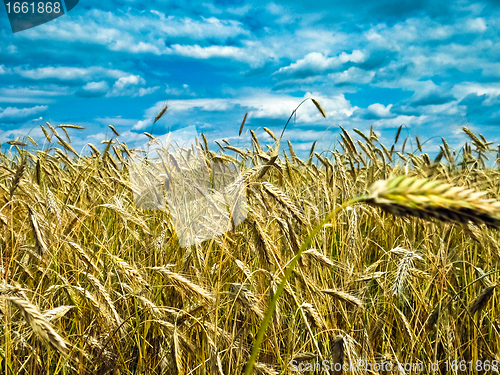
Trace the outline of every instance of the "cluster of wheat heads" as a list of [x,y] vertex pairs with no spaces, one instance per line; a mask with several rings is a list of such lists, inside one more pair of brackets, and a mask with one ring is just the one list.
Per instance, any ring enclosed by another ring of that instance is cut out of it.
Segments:
[[[208,162],[233,162],[240,167],[246,186],[249,217],[231,231],[197,245],[180,249],[169,212],[143,210],[135,205],[128,179],[127,157],[131,150],[117,137],[107,141],[104,152],[91,145],[92,156],[78,155],[67,134],[79,130],[65,124],[57,128],[48,124],[42,127],[49,146],[40,151],[32,139],[12,142],[10,151],[0,155],[0,367],[5,374],[231,374],[244,372],[260,331],[263,336],[251,372],[258,374],[290,374],[295,365],[327,360],[354,364],[359,359],[374,363],[440,363],[456,360],[475,361],[497,360],[500,352],[500,313],[497,287],[500,256],[496,227],[500,179],[499,169],[485,166],[492,145],[466,128],[471,141],[460,152],[452,151],[444,139],[441,153],[431,161],[419,140],[401,139],[401,128],[391,148],[380,143],[375,132],[343,131],[337,150],[319,154],[312,148],[308,159],[298,158],[290,144],[278,153],[276,144],[264,146],[252,131],[252,148],[242,149],[222,141],[214,151],[204,139],[203,154]],[[368,204],[345,204],[355,197]],[[364,368],[353,368],[350,373],[366,373]],[[269,311],[268,329],[261,329]],[[265,129],[271,138],[277,139],[270,129]],[[486,192],[487,197],[469,190]]]

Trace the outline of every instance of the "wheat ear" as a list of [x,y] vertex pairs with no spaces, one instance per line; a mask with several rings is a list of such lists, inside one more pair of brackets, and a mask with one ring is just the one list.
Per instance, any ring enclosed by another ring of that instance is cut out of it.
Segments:
[[425,179],[418,179],[414,177],[399,176],[388,180],[378,181],[372,185],[368,197],[364,200],[369,204],[379,207],[385,211],[398,216],[415,216],[425,219],[436,218],[442,221],[466,224],[470,221],[476,224],[483,223],[490,227],[500,228],[500,203],[494,199],[484,199],[485,192],[477,192],[473,190],[454,186],[438,181],[432,181]]
[[278,372],[267,364],[259,362],[258,362],[256,363],[255,364],[255,369],[254,373],[257,375],[278,375]]
[[331,289],[325,289],[321,291],[326,294],[331,296],[340,301],[343,301],[351,305],[359,308],[363,308],[363,302],[358,298],[348,293]]
[[486,287],[480,294],[472,303],[469,308],[469,312],[474,315],[477,311],[481,311],[484,308],[491,297],[497,285],[491,285],[493,286]]
[[151,267],[151,269],[157,272],[163,276],[178,290],[189,295],[198,297],[204,302],[209,304],[214,302],[215,300],[214,296],[208,291],[196,284],[195,284],[183,276],[177,273],[173,272],[165,267]]
[[27,207],[29,216],[32,229],[35,240],[36,248],[40,256],[44,255],[47,251],[47,247],[44,240],[42,233],[39,228],[38,223],[36,216],[36,215],[28,205]]
[[67,355],[69,351],[69,344],[58,334],[50,323],[45,319],[36,306],[21,298],[9,297],[7,299],[20,310],[27,322],[29,323],[33,330],[37,335],[56,349],[63,355]]
[[12,195],[13,197],[15,191],[19,185],[22,179],[24,172],[26,168],[26,159],[23,159],[18,165],[16,171],[12,180],[9,193],[10,195],[10,199],[12,199]]

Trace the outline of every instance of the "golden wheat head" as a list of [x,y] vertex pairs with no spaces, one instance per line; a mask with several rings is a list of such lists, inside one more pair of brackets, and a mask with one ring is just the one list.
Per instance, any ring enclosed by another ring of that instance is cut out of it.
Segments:
[[439,181],[433,181],[412,177],[400,176],[392,179],[378,181],[372,185],[368,196],[365,200],[368,204],[379,207],[389,213],[399,216],[413,216],[425,219],[435,218],[442,221],[466,224],[470,221],[476,224],[483,223],[490,227],[500,228],[500,203],[494,199],[484,199],[485,192],[477,192],[473,190],[455,186]]
[[20,310],[25,319],[30,325],[35,333],[44,341],[52,346],[62,354],[67,355],[69,351],[69,344],[57,333],[53,327],[40,312],[37,307],[24,299],[13,297],[8,297],[7,299]]

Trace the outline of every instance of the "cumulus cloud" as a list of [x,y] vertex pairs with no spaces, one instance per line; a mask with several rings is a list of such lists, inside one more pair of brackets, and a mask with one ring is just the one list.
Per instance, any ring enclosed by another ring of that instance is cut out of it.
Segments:
[[240,22],[233,20],[222,20],[215,17],[201,18],[201,20],[196,20],[187,17],[179,18],[171,15],[167,17],[163,13],[153,10],[150,12],[155,15],[155,19],[159,27],[158,31],[170,37],[188,37],[194,40],[202,40],[206,38],[216,38],[223,39],[240,35],[248,35],[249,31],[245,29]]
[[77,93],[78,96],[87,97],[98,97],[103,96],[108,92],[109,88],[109,86],[106,81],[101,81],[97,82],[90,82],[84,85]]
[[228,46],[214,46],[202,47],[199,45],[181,45],[177,44],[172,46],[170,50],[172,54],[174,54],[201,59],[206,59],[214,57],[238,57],[241,53],[240,49],[236,47]]
[[140,120],[135,123],[132,127],[133,130],[138,131],[143,131],[149,128],[153,123],[152,119],[147,119],[143,120]]
[[409,97],[408,103],[410,106],[415,107],[435,105],[441,105],[456,100],[450,91],[450,86],[446,84],[440,87],[430,80],[418,82],[418,86],[415,86],[416,90],[410,99]]
[[359,63],[365,61],[365,56],[363,52],[359,50],[355,50],[349,54],[343,51],[340,55],[333,57],[327,57],[319,52],[312,52],[308,54],[302,59],[285,67],[280,68],[275,74],[278,75],[285,75],[303,78],[312,75],[320,74],[329,71],[336,70],[345,64],[350,62],[355,63]]
[[465,109],[465,115],[468,121],[477,125],[490,125],[488,124],[500,125],[500,113],[497,106],[488,101],[488,95],[486,94],[479,95],[475,93],[471,93],[459,102],[459,106]]
[[[147,82],[139,75],[128,74],[120,70],[108,69],[104,69],[97,67],[86,68],[52,67],[45,67],[34,69],[16,69],[18,74],[26,78],[43,81],[67,81],[73,84],[90,79],[106,78],[109,81],[103,80],[96,81],[92,80],[85,84],[79,89],[74,91],[78,97],[100,97],[105,96],[109,97],[120,96],[143,96],[151,94],[160,89],[160,86],[148,87],[143,87]],[[109,82],[115,80],[111,88]]]
[[471,19],[467,20],[466,26],[469,31],[474,32],[478,32],[482,33],[482,32],[486,31],[487,27],[485,20],[483,18],[477,17],[479,18]]
[[419,93],[411,103],[412,106],[416,106],[439,105],[447,103],[455,98],[451,95],[443,92],[437,91],[433,91],[431,92],[423,93]]
[[329,74],[328,76],[335,84],[339,86],[350,85],[365,84],[370,83],[374,76],[375,76],[375,72],[371,71],[366,71],[362,69],[356,67],[352,67],[342,72]]
[[14,107],[0,108],[0,123],[12,124],[16,124],[24,122],[38,117],[42,114],[47,111],[48,107],[44,105],[42,106],[37,106],[29,108],[20,108]]
[[397,117],[398,115],[392,112],[391,113],[392,104],[385,106],[379,103],[375,103],[370,105],[365,109],[358,109],[354,112],[354,116],[368,120],[388,119]]
[[141,76],[137,75],[129,75],[124,77],[120,77],[114,84],[111,91],[106,96],[130,96],[135,94],[139,92],[139,86],[145,85],[145,80]]
[[144,96],[149,95],[155,92],[159,89],[160,89],[160,86],[155,86],[153,87],[143,88],[139,88],[138,92],[135,94],[133,95],[141,97]]
[[367,112],[373,116],[372,118],[388,118],[395,117],[395,116],[391,111],[392,103],[387,106],[377,103],[371,105],[367,107]]

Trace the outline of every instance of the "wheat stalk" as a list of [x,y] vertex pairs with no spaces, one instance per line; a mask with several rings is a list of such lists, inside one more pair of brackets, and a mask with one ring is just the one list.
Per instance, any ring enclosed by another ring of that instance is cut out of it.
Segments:
[[17,146],[26,147],[27,145],[27,143],[16,140],[10,140],[12,141],[7,141],[6,143],[12,146]]
[[81,130],[85,129],[85,127],[69,124],[63,124],[58,126],[57,127],[57,128],[61,128],[65,129],[63,128],[77,129]]

